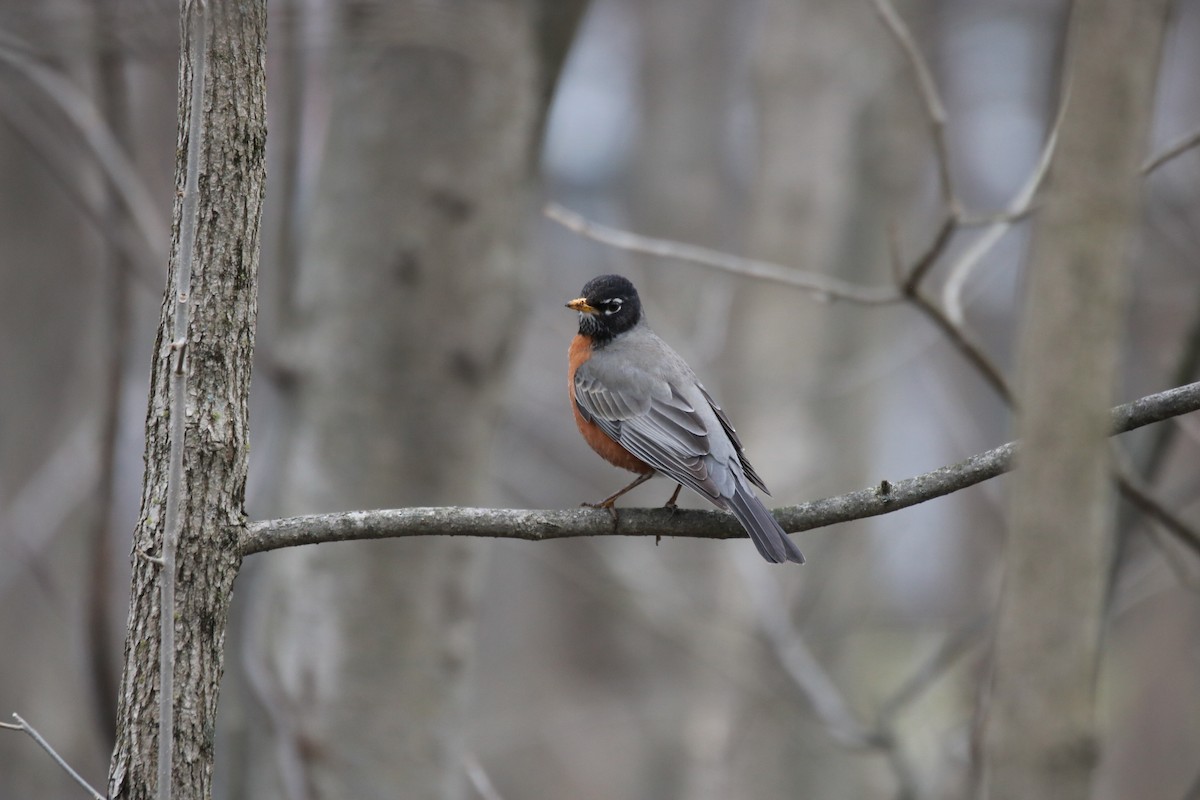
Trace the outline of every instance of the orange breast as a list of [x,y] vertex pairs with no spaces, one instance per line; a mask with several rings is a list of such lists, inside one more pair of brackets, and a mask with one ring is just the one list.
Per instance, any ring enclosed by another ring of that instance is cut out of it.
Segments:
[[569,363],[568,384],[571,406],[577,426],[588,445],[599,455],[615,466],[640,474],[646,474],[654,471],[653,467],[640,460],[611,438],[597,425],[582,416],[575,401],[575,374],[577,369],[592,356],[591,338],[576,334],[569,348]]

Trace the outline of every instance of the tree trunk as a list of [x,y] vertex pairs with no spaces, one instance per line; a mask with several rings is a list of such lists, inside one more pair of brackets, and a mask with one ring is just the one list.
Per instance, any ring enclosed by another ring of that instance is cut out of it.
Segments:
[[[259,218],[265,185],[265,127],[264,84],[265,4],[259,0],[208,0],[206,6],[183,0],[178,138],[172,255],[154,356],[147,420],[143,499],[133,545],[133,579],[118,714],[117,741],[109,770],[109,798],[151,798],[158,787],[160,585],[165,570],[151,560],[163,554],[170,480],[177,480],[178,516],[173,685],[172,798],[205,798],[210,795],[215,714],[222,669],[225,621],[233,582],[238,570],[237,529],[242,525],[247,459],[247,404],[256,316]],[[183,351],[172,343],[179,293],[187,294],[189,321]],[[172,438],[182,429],[182,471],[171,471]],[[193,125],[192,91],[203,91],[201,123]],[[188,216],[194,220],[194,257],[187,259]],[[198,193],[188,190],[188,166],[198,166]],[[198,135],[198,165],[188,165],[189,143]],[[181,429],[171,424],[178,408],[186,409]],[[180,286],[180,275],[190,272],[190,283]],[[182,357],[183,380],[174,374]]]
[[[416,3],[335,5],[329,72],[332,107],[321,172],[301,246],[283,360],[294,381],[288,412],[288,455],[281,466],[280,506],[285,513],[480,501],[498,397],[522,308],[521,228],[525,222],[543,93],[532,2],[469,2],[452,6]],[[247,796],[432,798],[453,795],[461,778],[462,707],[472,639],[473,604],[486,544],[460,539],[431,538],[400,543],[360,543],[297,549],[270,556],[252,615],[251,683],[270,712],[271,729],[259,732],[253,770],[237,778]]]
[[1113,509],[1106,410],[1114,388],[1121,346],[1132,226],[1137,220],[1140,179],[1137,169],[1145,147],[1167,1],[1132,4],[1119,0],[1092,0],[1075,3],[1068,47],[1067,77],[1070,95],[1049,195],[1039,221],[1028,283],[1026,313],[1019,354],[1020,464],[1013,481],[1005,579],[994,647],[994,674],[984,731],[984,792],[991,800],[1086,799],[1098,750],[1094,723],[1096,678],[1104,621],[1106,582],[1111,569]]
[[[914,229],[923,222],[904,201],[916,194],[928,159],[928,138],[903,57],[865,2],[768,0],[762,22],[761,40],[754,49],[758,108],[758,157],[746,251],[750,256],[834,276],[863,286],[888,285],[885,230],[893,218]],[[738,409],[737,424],[754,462],[774,494],[769,505],[784,505],[870,482],[896,437],[871,431],[889,397],[881,391],[846,391],[847,375],[897,339],[897,315],[841,303],[823,304],[764,282],[744,281],[738,288],[727,354],[725,407]],[[903,609],[906,598],[887,577],[887,544],[876,537],[858,535],[806,540],[827,579],[814,606],[815,572],[772,572],[761,579],[779,581],[779,595],[791,599],[816,656],[848,697],[868,693],[854,662],[867,652],[889,681],[909,668],[872,628],[886,618],[877,609]],[[792,718],[781,714],[753,751],[777,772],[769,779],[757,775],[757,796],[778,797],[801,785],[808,796],[865,796],[884,780],[882,762],[864,768],[864,759],[829,736],[811,735],[812,711],[806,707]],[[919,33],[932,4],[924,0],[903,3],[905,20]],[[852,564],[855,580],[840,580],[838,570]],[[847,631],[854,629],[857,647],[850,646]]]

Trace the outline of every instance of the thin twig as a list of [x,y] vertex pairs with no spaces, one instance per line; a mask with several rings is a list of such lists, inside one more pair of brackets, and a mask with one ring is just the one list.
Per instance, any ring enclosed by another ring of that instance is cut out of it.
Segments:
[[87,452],[96,438],[97,422],[92,416],[84,416],[57,447],[29,474],[19,490],[11,494],[7,505],[0,509],[0,540],[3,544],[0,560],[0,599],[7,594],[13,581],[20,576],[32,576],[37,584],[51,596],[55,595],[49,573],[44,565],[45,554],[63,529],[65,521],[90,499],[97,477],[94,470],[94,462],[79,457],[79,453]]
[[911,297],[917,290],[922,280],[944,252],[958,226],[957,221],[958,215],[952,211],[947,213],[926,250],[921,255],[907,271],[907,277],[900,286],[901,292],[907,297]]
[[1123,496],[1134,506],[1167,529],[1174,537],[1196,555],[1200,557],[1200,535],[1178,517],[1168,511],[1164,506],[1132,471],[1119,464],[1118,471],[1119,478],[1118,485]]
[[942,306],[947,317],[956,325],[963,326],[962,291],[972,270],[1003,237],[1015,222],[1023,218],[1029,213],[1036,195],[1049,171],[1065,109],[1065,103],[1056,118],[1034,169],[1014,198],[1010,202],[1001,218],[992,223],[962,254],[950,268],[942,293]]
[[467,775],[474,789],[483,800],[504,800],[502,796],[491,781],[489,775],[476,756],[472,753],[468,753],[463,758],[463,765]]
[[0,728],[25,732],[65,771],[69,774],[72,779],[92,796],[93,800],[105,800],[104,796],[93,787],[77,772],[55,750],[36,729],[17,714],[13,713],[13,717],[18,724],[0,723]]
[[649,237],[596,223],[556,203],[549,203],[543,212],[546,217],[587,238],[627,251],[674,259],[721,270],[730,273],[774,282],[804,291],[822,300],[838,300],[865,305],[881,305],[897,302],[900,298],[898,293],[889,287],[863,287],[824,274],[799,270],[774,263],[740,257],[719,251],[671,240]]
[[950,168],[950,157],[945,134],[947,114],[931,71],[910,31],[889,0],[873,0],[874,7],[885,26],[902,48],[914,73],[918,90],[929,120],[938,168],[940,191],[951,216],[956,217],[961,214],[961,207],[956,194]]
[[986,228],[995,225],[1006,224],[1011,225],[1028,219],[1039,207],[1037,203],[1032,202],[1017,211],[1004,211],[992,213],[975,213],[969,214],[965,212],[957,218],[956,223],[959,229]]
[[132,233],[129,226],[124,225],[114,228],[108,220],[106,210],[99,207],[99,200],[81,189],[77,172],[70,160],[57,157],[52,151],[52,143],[60,138],[53,135],[53,129],[49,123],[35,119],[33,114],[20,114],[16,104],[7,95],[0,96],[0,117],[26,146],[34,159],[44,167],[49,178],[63,190],[64,195],[93,227],[98,234],[127,256],[132,273],[141,288],[157,292],[162,279],[154,270],[161,261],[159,254],[149,252],[141,236]]
[[[1158,475],[1165,462],[1175,436],[1181,429],[1177,426],[1165,426],[1161,429],[1155,431],[1152,441],[1146,449],[1144,458],[1139,460],[1136,472],[1145,480],[1152,483]],[[1200,371],[1200,313],[1196,313],[1185,337],[1185,344],[1173,369],[1170,381],[1177,385],[1190,380]],[[1200,308],[1199,297],[1195,296],[1191,308],[1196,309]]]
[[892,276],[897,288],[905,283],[905,265],[900,240],[898,224],[893,220],[887,225],[887,240],[889,260]]
[[104,173],[128,211],[149,252],[156,254],[163,252],[165,225],[158,212],[158,206],[125,152],[91,99],[62,74],[37,62],[27,54],[27,49],[21,41],[5,32],[0,32],[0,60],[22,74],[59,108],[94,156],[96,164]]
[[1141,167],[1141,175],[1148,175],[1166,163],[1200,144],[1200,127],[1169,145],[1160,153],[1146,160]]
[[1014,403],[1011,391],[1002,372],[981,347],[968,337],[964,329],[954,324],[938,306],[915,287],[907,296],[912,305],[924,314],[947,338],[950,342],[977,371],[994,391],[1010,406]]
[[[428,507],[335,513],[286,518],[250,523],[240,533],[239,551],[242,556],[293,546],[339,541],[433,535],[448,535],[518,539],[533,541],[604,535],[729,539],[745,537],[743,529],[730,515],[714,511],[654,509],[622,509],[615,522],[606,511],[597,509],[531,510],[450,507]],[[786,530],[793,533],[893,512],[972,486],[1011,470],[1017,445],[1013,441],[931,472],[824,499],[778,509],[773,513]],[[1191,383],[1112,408],[1112,435],[1200,410],[1200,383]]]
[[312,796],[305,773],[300,729],[290,696],[280,688],[277,674],[268,666],[268,648],[257,646],[266,639],[266,621],[269,614],[264,603],[258,603],[248,611],[243,637],[242,662],[252,700],[257,702],[264,712],[271,729],[276,766],[282,788],[283,797],[287,800],[308,800]]
[[753,603],[758,626],[784,670],[807,699],[834,739],[844,746],[857,749],[881,747],[884,743],[881,737],[858,719],[841,691],[808,646],[803,635],[795,627],[787,615],[787,606],[780,594],[778,585],[757,572],[750,574],[748,562],[739,559],[738,563],[742,568],[743,584]]
[[882,705],[879,713],[880,727],[890,727],[898,713],[918,698],[951,666],[964,654],[981,640],[987,629],[987,614],[979,614],[970,622],[948,637],[940,645]]

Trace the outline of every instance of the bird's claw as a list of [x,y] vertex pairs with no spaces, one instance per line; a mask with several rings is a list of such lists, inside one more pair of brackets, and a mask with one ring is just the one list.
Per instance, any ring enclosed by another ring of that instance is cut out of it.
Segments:
[[598,502],[585,502],[580,505],[583,507],[598,509],[606,509],[609,513],[615,525],[618,520],[618,514],[613,499],[610,498],[606,500]]
[[673,516],[678,509],[677,501],[682,485],[678,485],[666,503],[664,504],[663,508],[670,509]]

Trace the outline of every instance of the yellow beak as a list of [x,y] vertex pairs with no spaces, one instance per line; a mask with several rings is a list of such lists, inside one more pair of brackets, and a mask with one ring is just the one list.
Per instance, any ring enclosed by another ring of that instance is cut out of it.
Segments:
[[581,297],[572,300],[566,304],[566,307],[579,312],[589,314],[596,314],[598,310],[591,306],[587,303],[585,298]]

